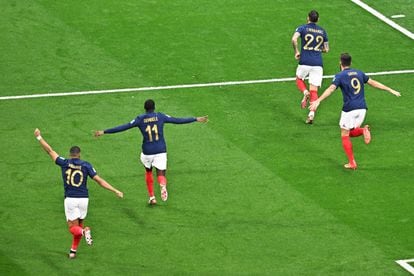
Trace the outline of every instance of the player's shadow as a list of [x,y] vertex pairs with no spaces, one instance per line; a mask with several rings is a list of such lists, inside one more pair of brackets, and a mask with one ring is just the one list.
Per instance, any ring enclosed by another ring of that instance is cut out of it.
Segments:
[[123,208],[122,211],[133,223],[138,225],[143,226],[145,223],[138,215],[136,211],[132,209],[128,208]]

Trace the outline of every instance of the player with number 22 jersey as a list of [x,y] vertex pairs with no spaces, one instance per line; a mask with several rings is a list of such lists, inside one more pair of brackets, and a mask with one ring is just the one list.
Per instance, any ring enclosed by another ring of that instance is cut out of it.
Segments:
[[[305,108],[309,99],[311,102],[316,100],[318,96],[317,92],[322,83],[323,67],[322,53],[329,51],[328,37],[326,31],[316,23],[319,21],[319,13],[314,10],[309,12],[307,19],[307,23],[298,27],[295,31],[292,37],[292,43],[295,54],[295,59],[300,61],[299,62],[296,72],[296,84],[298,88],[303,94],[303,98],[301,102],[301,107]],[[314,110],[311,110],[308,115],[306,122],[308,124],[312,124],[315,114]],[[309,77],[309,90],[308,90],[304,81],[306,77]],[[298,38],[301,37],[301,49],[299,53]]]

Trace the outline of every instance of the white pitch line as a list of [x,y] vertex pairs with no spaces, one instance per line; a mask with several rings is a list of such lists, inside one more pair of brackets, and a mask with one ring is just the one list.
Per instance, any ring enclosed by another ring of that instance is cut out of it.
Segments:
[[406,260],[397,260],[396,263],[398,264],[413,275],[414,275],[414,267],[409,264],[409,263],[413,263],[414,261],[414,259],[410,259]]
[[372,14],[376,17],[384,22],[402,33],[410,38],[414,40],[414,34],[408,30],[403,27],[399,25],[382,14],[376,10],[369,6],[363,2],[359,0],[350,0],[354,3],[358,5],[367,11]]
[[[0,97],[0,100],[13,100],[35,98],[53,97],[74,96],[80,95],[103,94],[116,93],[137,92],[159,90],[168,90],[190,88],[209,87],[226,86],[239,85],[252,84],[269,83],[282,82],[293,81],[297,79],[294,77],[289,77],[287,78],[280,78],[257,80],[236,81],[220,82],[209,83],[191,84],[160,86],[149,87],[131,88],[118,89],[85,91],[52,93],[40,94],[21,95],[15,96],[4,96]],[[410,74],[414,73],[414,70],[398,70],[396,71],[388,71],[367,73],[367,75],[373,76],[376,75],[382,75],[405,74]],[[327,75],[322,78],[333,78],[335,75]]]
[[393,15],[390,17],[395,19],[396,18],[405,18],[405,15],[401,14],[397,14],[399,15]]

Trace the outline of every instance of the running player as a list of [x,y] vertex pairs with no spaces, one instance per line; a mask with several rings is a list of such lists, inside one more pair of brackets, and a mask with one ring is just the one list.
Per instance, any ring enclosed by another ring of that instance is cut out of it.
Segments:
[[102,187],[111,191],[121,198],[123,197],[123,193],[114,188],[107,182],[99,176],[91,164],[80,159],[80,149],[77,145],[70,148],[70,157],[69,159],[59,156],[43,138],[42,138],[40,130],[36,128],[34,134],[42,147],[55,163],[57,165],[61,167],[65,195],[64,204],[66,218],[70,233],[73,235],[72,245],[69,254],[69,258],[75,258],[78,246],[82,237],[85,236],[85,239],[88,245],[92,245],[93,240],[92,239],[90,227],[82,227],[87,214],[89,198],[87,186],[87,178],[88,176],[98,183]]
[[371,140],[370,126],[366,125],[362,128],[361,127],[365,117],[367,108],[365,97],[364,84],[366,83],[373,87],[386,91],[398,97],[402,95],[400,93],[370,78],[363,72],[359,70],[350,68],[352,58],[347,52],[340,55],[340,62],[341,72],[335,75],[331,85],[327,88],[321,96],[311,104],[309,108],[312,110],[316,110],[321,102],[335,91],[340,86],[343,96],[343,106],[339,124],[341,131],[342,144],[345,152],[348,158],[348,163],[343,166],[347,169],[357,169],[357,164],[354,157],[352,145],[350,137],[357,137],[363,135],[365,143],[369,144]]
[[[292,37],[292,43],[295,54],[295,59],[300,61],[296,71],[296,84],[298,88],[303,94],[303,98],[301,102],[301,107],[306,108],[308,99],[311,102],[315,101],[318,97],[318,88],[321,86],[323,73],[323,68],[322,53],[329,51],[328,37],[326,32],[323,28],[316,24],[319,20],[319,15],[317,11],[313,10],[309,12],[307,19],[307,24],[299,26],[294,33]],[[315,116],[315,110],[311,109],[306,120],[306,124],[312,124]],[[308,90],[304,81],[309,75],[309,90]],[[301,39],[301,50],[299,53],[298,42],[299,36]]]
[[140,129],[143,137],[141,157],[140,159],[146,170],[145,179],[149,195],[149,199],[148,203],[151,205],[156,205],[156,199],[154,194],[153,183],[154,182],[152,170],[154,166],[157,174],[157,180],[160,186],[161,192],[161,198],[164,202],[168,198],[166,173],[167,165],[167,152],[163,129],[165,123],[182,124],[197,122],[208,122],[208,116],[183,118],[175,118],[155,111],[155,102],[150,99],[145,101],[144,105],[145,113],[138,116],[129,123],[112,128],[104,130],[95,131],[95,136],[98,137],[106,134],[110,134],[124,131],[136,127]]

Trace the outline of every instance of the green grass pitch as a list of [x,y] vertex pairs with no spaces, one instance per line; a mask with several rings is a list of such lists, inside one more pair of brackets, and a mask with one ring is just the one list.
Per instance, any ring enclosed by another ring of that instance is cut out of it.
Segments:
[[[403,93],[401,98],[368,87],[366,93],[369,108],[365,122],[371,125],[373,140],[367,147],[361,139],[352,139],[359,167],[357,171],[345,171],[341,166],[346,160],[340,141],[338,123],[342,100],[339,90],[321,105],[314,125],[304,125],[307,112],[299,108],[300,96],[293,82],[111,94],[0,101],[0,185],[1,218],[0,275],[144,275],[148,274],[179,275],[191,274],[202,275],[404,275],[408,274],[394,260],[414,258],[414,196],[413,192],[414,166],[412,73],[373,77]],[[349,1],[255,1],[239,0],[117,1],[109,0],[91,1],[11,0],[0,2],[0,61],[0,96],[228,81],[293,77],[296,67],[290,40],[296,27],[304,23],[309,10],[316,9],[321,13],[320,23],[328,32],[332,52],[324,55],[325,75],[337,73],[339,53],[346,51],[353,55],[354,66],[368,72],[414,69],[413,41],[377,19]],[[82,240],[76,260],[69,260],[66,255],[72,241],[64,219],[62,182],[59,169],[42,150],[33,136],[36,126],[59,154],[66,155],[69,147],[76,144],[82,148],[82,158],[93,163],[100,175],[126,194],[122,201],[89,180],[90,202],[87,223],[92,229],[95,244],[89,248]],[[148,207],[143,167],[139,163],[141,137],[136,130],[94,139],[91,131],[128,122],[143,111],[143,101],[153,97],[159,111],[176,116],[209,115],[209,124],[167,125],[169,200],[154,207]],[[413,31],[414,12],[410,4],[402,10],[388,1],[366,1],[388,16],[403,12],[407,16],[398,23]],[[324,80],[323,88],[327,87],[331,80]]]

